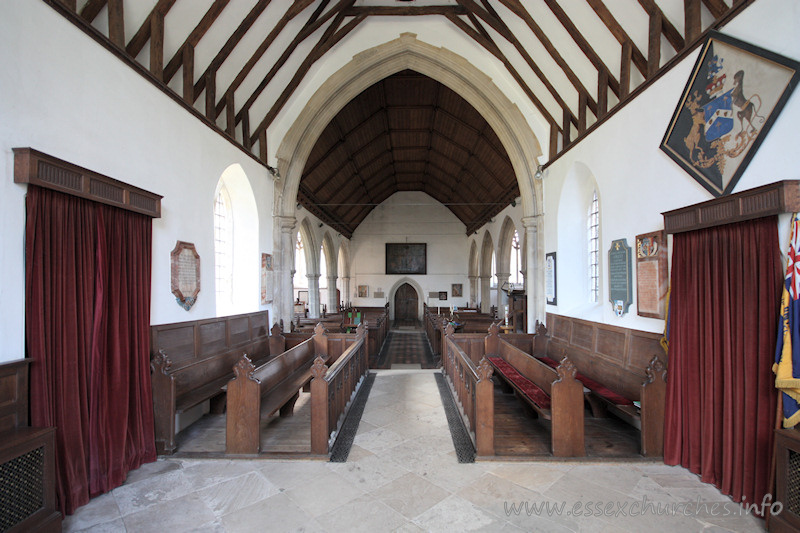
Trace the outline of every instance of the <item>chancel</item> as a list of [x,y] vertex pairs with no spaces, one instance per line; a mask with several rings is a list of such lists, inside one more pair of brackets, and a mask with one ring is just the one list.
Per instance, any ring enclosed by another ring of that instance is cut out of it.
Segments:
[[800,382],[799,320],[800,174],[792,156],[797,150],[800,6],[795,0],[299,0],[6,0],[0,8],[0,111],[2,242],[0,249],[0,531],[524,530],[799,531]]

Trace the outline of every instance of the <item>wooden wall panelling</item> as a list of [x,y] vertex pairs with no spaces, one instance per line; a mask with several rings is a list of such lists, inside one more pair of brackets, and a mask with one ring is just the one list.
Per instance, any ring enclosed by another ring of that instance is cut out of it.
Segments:
[[29,424],[28,403],[28,380],[30,359],[24,359],[0,365],[0,431],[4,431]]

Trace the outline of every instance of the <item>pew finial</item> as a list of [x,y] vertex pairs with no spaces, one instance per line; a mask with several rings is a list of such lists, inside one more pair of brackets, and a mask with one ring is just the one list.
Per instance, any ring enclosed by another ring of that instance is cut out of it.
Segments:
[[159,349],[157,353],[153,357],[151,361],[151,368],[155,371],[159,371],[165,374],[169,371],[172,365],[172,361],[163,349]]
[[577,372],[577,368],[571,360],[565,355],[556,369],[560,379],[561,380],[575,379]]
[[499,322],[492,322],[488,329],[488,334],[491,336],[495,336],[499,335],[500,329],[500,327]]
[[250,379],[260,383],[258,379],[253,376],[255,367],[249,357],[245,352],[233,367],[233,371],[235,376],[234,379]]
[[446,325],[445,330],[445,335],[449,337],[453,335],[455,331],[454,325],[452,323],[448,322]]
[[484,356],[480,361],[477,367],[478,378],[478,382],[491,379],[494,371],[494,368]]
[[324,378],[327,372],[328,368],[325,364],[325,360],[321,356],[317,356],[311,368],[311,374],[314,379],[319,379]]
[[644,385],[649,384],[654,382],[660,378],[661,380],[666,381],[666,368],[662,360],[655,354],[645,370],[646,378]]

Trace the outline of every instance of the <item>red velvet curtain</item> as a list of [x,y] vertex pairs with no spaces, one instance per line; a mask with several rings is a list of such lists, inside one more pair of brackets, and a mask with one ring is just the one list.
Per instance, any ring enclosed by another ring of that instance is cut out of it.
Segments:
[[781,282],[781,271],[776,216],[674,235],[671,283],[669,337],[669,368],[666,399],[664,461],[668,464],[679,464],[700,475],[703,482],[714,484],[736,501],[761,502],[768,486],[777,396],[771,369],[774,358]]
[[92,497],[112,489],[124,482],[127,472],[155,459],[148,337],[150,305],[151,223],[148,217],[35,186],[29,186],[27,203],[26,252],[26,336],[28,355],[33,361],[31,368],[31,421],[36,426],[56,426],[57,494],[61,511],[68,515]]

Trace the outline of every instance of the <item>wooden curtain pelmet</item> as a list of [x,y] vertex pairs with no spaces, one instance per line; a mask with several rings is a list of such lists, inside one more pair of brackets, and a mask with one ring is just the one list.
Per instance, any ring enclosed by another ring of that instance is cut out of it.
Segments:
[[125,183],[30,148],[14,148],[14,183],[31,184],[142,214],[159,219],[161,215],[160,203],[162,196]]
[[690,231],[769,216],[800,211],[800,180],[785,180],[770,184],[663,213],[665,229],[668,234]]

